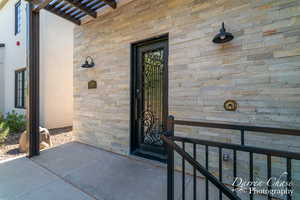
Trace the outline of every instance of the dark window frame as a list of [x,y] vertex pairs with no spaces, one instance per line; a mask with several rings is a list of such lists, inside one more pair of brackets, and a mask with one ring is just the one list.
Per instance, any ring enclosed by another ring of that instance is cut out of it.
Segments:
[[22,13],[17,11],[19,11],[19,7],[21,10],[21,0],[19,1],[15,4],[15,35],[16,35],[21,32],[21,27],[17,26],[19,25],[19,14],[22,15]]
[[[25,109],[25,101],[26,81],[26,68],[21,68],[23,69],[16,70],[15,73],[15,108],[24,109]],[[19,74],[21,74],[22,80],[21,79],[21,84],[19,84]],[[21,86],[21,89],[22,95],[20,100],[19,94],[20,88]],[[21,102],[18,101],[21,100]]]

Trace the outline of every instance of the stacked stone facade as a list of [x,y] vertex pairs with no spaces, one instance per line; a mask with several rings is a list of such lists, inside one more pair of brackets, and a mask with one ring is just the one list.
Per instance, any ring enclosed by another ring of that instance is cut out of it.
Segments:
[[[263,126],[300,129],[300,0],[134,0],[129,3],[109,12],[75,29],[74,72],[74,132],[80,141],[118,153],[129,154],[130,140],[130,73],[131,43],[167,33],[169,34],[169,112],[177,119],[202,121],[207,120],[245,123],[259,126]],[[278,149],[294,150],[300,152],[300,139],[286,136],[279,136],[275,137],[253,133],[246,133],[247,144],[262,146],[272,145]],[[237,132],[199,128],[183,127],[176,126],[176,134],[220,141],[238,143],[240,138]],[[212,38],[218,33],[222,22],[235,37],[233,41],[222,45],[212,43]],[[223,104],[228,99],[235,99],[238,104],[238,110],[234,112],[224,111]],[[79,68],[86,56],[92,56],[96,64],[96,68],[88,69]],[[88,90],[88,84],[89,80],[96,80],[99,88],[92,90]]]

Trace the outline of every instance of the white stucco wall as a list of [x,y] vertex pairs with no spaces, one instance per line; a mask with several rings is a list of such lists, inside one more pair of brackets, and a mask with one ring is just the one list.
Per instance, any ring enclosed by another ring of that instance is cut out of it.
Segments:
[[40,71],[40,90],[41,102],[40,106],[41,112],[41,124],[48,128],[54,128],[68,126],[72,126],[73,112],[73,38],[73,29],[74,25],[66,20],[58,17],[46,11],[42,11],[40,17],[41,24],[40,29],[41,40],[40,53],[41,68]]
[[[4,49],[5,51],[4,47],[1,47],[0,45],[0,113],[3,113],[4,109]],[[0,44],[1,46],[1,42]]]
[[[72,125],[73,101],[73,31],[74,25],[66,20],[64,20],[48,12],[42,11],[40,17],[40,104],[40,121],[42,126],[49,128],[56,128]],[[15,87],[15,70],[26,67],[26,2],[22,0],[22,29],[20,33],[15,36],[14,29],[14,11],[17,0],[10,0],[0,11],[0,42],[5,43],[4,54],[4,90],[3,94],[4,98],[4,112],[6,113],[15,110],[20,113],[26,114],[24,109],[16,109],[14,105],[15,97],[14,91]],[[19,46],[15,45],[18,40],[21,45]],[[0,110],[1,108],[1,97],[0,99]]]
[[[15,4],[19,1],[15,0],[10,0],[0,11],[0,41],[5,44],[4,53],[4,112],[6,113],[15,110],[20,113],[25,113],[25,110],[21,109],[15,109],[14,103],[15,93],[14,95],[15,89],[15,84],[14,80],[15,76],[15,70],[26,67],[26,3],[22,0],[22,21],[21,32],[15,36],[15,22],[14,24],[15,16]],[[16,43],[18,41],[20,42],[20,46],[17,46]]]

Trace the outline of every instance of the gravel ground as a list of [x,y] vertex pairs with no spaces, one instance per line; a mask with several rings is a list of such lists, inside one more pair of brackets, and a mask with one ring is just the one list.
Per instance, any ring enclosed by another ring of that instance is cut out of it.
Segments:
[[[0,161],[19,156],[25,155],[24,153],[20,153],[18,149],[18,141],[21,134],[22,133],[16,133],[14,134],[10,134],[4,144],[0,145]],[[73,141],[73,136],[71,127],[67,128],[62,128],[49,130],[51,137],[53,147]]]

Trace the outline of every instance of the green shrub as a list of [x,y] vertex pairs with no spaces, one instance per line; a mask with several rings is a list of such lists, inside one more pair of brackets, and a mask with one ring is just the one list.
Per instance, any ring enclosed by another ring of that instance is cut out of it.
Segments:
[[0,145],[4,142],[5,142],[6,139],[8,135],[10,130],[6,122],[2,121],[2,123],[0,120]]
[[4,116],[0,111],[0,123],[4,121]]
[[24,131],[26,128],[26,119],[24,115],[19,114],[14,111],[11,112],[13,113],[8,113],[7,116],[4,121],[6,122],[11,132],[16,133],[18,133]]

